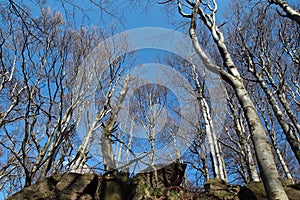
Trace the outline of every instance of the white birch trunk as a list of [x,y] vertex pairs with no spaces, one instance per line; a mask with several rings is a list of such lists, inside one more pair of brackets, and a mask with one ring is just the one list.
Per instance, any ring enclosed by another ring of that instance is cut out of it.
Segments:
[[[215,17],[217,6],[213,9],[212,15],[207,15],[200,7],[200,0],[195,0],[195,5],[193,5],[193,10],[191,18],[192,18],[190,28],[190,35],[194,48],[205,66],[213,72],[219,72],[223,78],[225,80],[229,82],[235,91],[238,99],[244,112],[249,127],[257,157],[263,183],[269,199],[274,200],[288,200],[288,198],[279,179],[279,176],[272,153],[271,148],[268,142],[266,134],[255,107],[244,85],[240,75],[229,53],[225,44],[223,35],[219,30],[216,24]],[[199,44],[196,32],[196,21],[198,18],[198,14],[209,29],[218,48],[228,72],[218,66],[214,65]],[[212,2],[216,5],[216,1]]]
[[285,0],[269,0],[270,3],[275,3],[273,4],[279,5],[286,14],[286,18],[287,17],[293,20],[300,25],[300,12],[291,7]]
[[250,181],[259,182],[260,180],[256,167],[255,163],[254,162],[254,158],[253,158],[250,146],[248,143],[245,143],[245,156],[247,160],[248,170],[249,168]]
[[[294,132],[298,129],[297,127],[297,123],[294,125],[296,125],[296,129],[291,125],[289,124],[280,108],[280,107],[276,99],[273,94],[268,87],[263,79],[261,74],[256,73],[255,71],[254,74],[258,80],[262,88],[267,96],[268,101],[270,104],[279,123],[283,130],[287,140],[291,147],[294,153],[299,164],[300,164],[300,142],[298,137],[296,133]],[[283,98],[279,98],[282,100],[282,103],[285,103]],[[283,97],[280,95],[279,95],[279,96]]]
[[101,145],[101,149],[103,157],[103,160],[106,172],[117,169],[116,168],[115,156],[114,154],[112,146],[112,134],[114,130],[117,116],[122,106],[122,102],[124,101],[126,94],[128,90],[129,75],[127,75],[125,79],[117,101],[116,104],[112,110],[111,114],[107,122],[106,123],[101,135],[101,140],[102,144]]
[[286,176],[286,178],[292,181],[293,184],[294,182],[294,180],[291,174],[283,157],[278,147],[276,140],[276,136],[275,134],[277,133],[272,132],[271,134],[270,132],[270,136],[273,146],[273,147],[275,151],[279,161]]
[[250,181],[259,182],[260,180],[252,154],[250,145],[248,140],[250,139],[246,138],[245,132],[246,132],[243,122],[240,120],[239,120],[235,123],[237,123],[237,129],[239,132],[241,139],[242,137],[242,142],[241,140],[244,149],[243,150],[245,153],[245,157],[247,165],[249,172],[250,177]]
[[206,134],[210,151],[211,157],[214,173],[216,178],[221,178],[221,179],[226,181],[227,179],[226,169],[225,164],[223,157],[221,153],[221,149],[219,144],[217,136],[216,136],[213,124],[213,121],[211,117],[210,110],[209,106],[205,98],[202,94],[205,86],[201,86],[198,79],[198,74],[196,70],[196,68],[193,64],[192,68],[193,72],[193,79],[195,83],[196,87],[198,91],[199,99],[203,114],[203,116],[205,123]]
[[203,113],[204,117],[206,133],[206,137],[208,142],[208,144],[210,151],[212,166],[214,173],[215,178],[220,178],[219,173],[219,167],[217,163],[217,159],[215,151],[214,143],[213,141],[212,132],[206,114]]
[[220,142],[219,141],[217,142],[219,153],[220,151],[219,161],[218,160],[219,164],[220,172],[221,170],[220,176],[222,180],[228,181],[228,178],[226,170],[226,166],[224,158],[221,153],[222,153],[222,150]]

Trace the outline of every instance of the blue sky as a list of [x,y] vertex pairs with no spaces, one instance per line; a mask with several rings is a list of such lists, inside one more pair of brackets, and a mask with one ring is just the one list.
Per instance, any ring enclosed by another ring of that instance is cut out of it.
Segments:
[[[148,27],[161,27],[165,28],[174,29],[179,28],[169,22],[166,15],[166,10],[164,10],[162,5],[155,4],[155,5],[150,6],[147,12],[139,10],[128,9],[124,14],[124,18],[121,23],[116,19],[108,15],[104,14],[101,16],[99,16],[99,12],[93,11],[89,23],[84,23],[83,26],[91,27],[94,26],[108,27],[110,24],[114,24],[114,25],[118,31],[122,31],[131,29],[135,28]],[[52,9],[63,12],[63,9],[58,1],[49,1],[51,2],[46,4]],[[77,17],[75,22],[77,27],[81,25],[83,15],[78,9],[75,13]],[[221,4],[219,4],[220,8],[220,12],[224,11],[224,6],[225,8],[227,0],[223,0]],[[182,19],[180,15],[177,12],[177,10],[172,10],[174,18]],[[86,6],[85,3],[87,0],[85,1],[81,1],[78,5],[83,7],[85,10]],[[153,58],[156,54],[151,53],[147,55]],[[0,193],[0,199],[4,199],[3,193]],[[38,11],[33,9],[34,14],[38,15]],[[147,60],[151,60],[151,58],[142,58],[143,61]],[[188,30],[180,30],[186,33]],[[146,53],[142,53],[144,54],[139,55],[146,55]]]
[[[149,27],[179,28],[178,27],[170,23],[170,19],[168,19],[167,15],[173,18],[182,20],[182,17],[178,14],[176,6],[172,9],[168,10],[164,9],[164,5],[158,4],[159,1],[155,1],[146,6],[141,3],[137,6],[132,6],[124,5],[124,8],[117,4],[123,4],[118,1],[109,7],[108,8],[109,11],[112,10],[111,14],[105,13],[100,13],[98,9],[85,2],[89,0],[80,0],[78,1],[74,0],[75,4],[87,10],[87,14],[91,18],[83,26],[108,26],[112,24],[118,28],[116,29],[121,29],[126,30],[134,28]],[[219,0],[218,7],[218,18],[221,19],[223,14],[225,10],[228,6],[229,0]],[[46,4],[51,8],[60,11],[64,12],[62,5],[59,1],[50,1]],[[80,10],[75,8],[76,20],[77,25],[81,24],[83,19],[83,14]],[[113,10],[115,9],[123,11],[121,14],[116,13]],[[117,17],[121,16],[120,20],[114,17],[112,17],[116,14]],[[116,7],[114,6],[119,6],[120,8]]]
[[[163,5],[155,4],[154,4],[146,11],[135,11],[129,12],[125,14],[125,20],[126,18],[125,27],[126,29],[137,28],[148,26],[154,27],[175,28],[179,28],[174,25],[171,24],[166,15],[168,14],[169,15],[165,9],[163,9]],[[218,16],[220,20],[222,18],[222,14],[225,10],[225,8],[229,6],[228,5],[229,0],[221,0],[223,1],[218,1],[219,12]],[[182,17],[177,13],[177,9],[175,7],[175,10],[172,10],[172,17],[179,18],[177,19],[182,19]]]
[[[133,8],[124,9],[124,17],[121,24],[119,20],[107,14],[101,15],[99,11],[94,10],[86,14],[90,14],[90,20],[86,21],[82,24],[82,19],[84,15],[78,10],[75,10],[76,17],[75,22],[75,26],[79,26],[82,25],[86,27],[99,26],[104,28],[109,27],[112,23],[118,32],[135,28],[150,27],[161,27],[170,29],[174,29],[178,30],[178,25],[171,24],[168,19],[167,15],[171,15],[175,19],[182,20],[182,17],[177,13],[177,9],[175,8],[169,11],[163,9],[163,5],[153,4],[155,5],[149,5],[147,11],[145,7],[140,10]],[[158,54],[162,54],[160,52],[145,51],[137,55],[141,56],[139,61],[144,61],[151,62],[153,58],[157,57]],[[228,7],[229,0],[218,0],[219,4],[218,21],[223,23],[223,14]],[[64,12],[59,1],[52,1],[46,5],[53,9]],[[86,5],[88,0],[77,0],[81,3],[77,4],[84,9],[87,9]],[[188,30],[186,29],[179,29],[179,30],[186,34],[187,34]],[[0,193],[0,199],[4,198],[3,194]],[[121,4],[123,3],[119,1],[115,1]],[[38,11],[33,10],[34,13]],[[172,14],[167,12],[173,12]]]

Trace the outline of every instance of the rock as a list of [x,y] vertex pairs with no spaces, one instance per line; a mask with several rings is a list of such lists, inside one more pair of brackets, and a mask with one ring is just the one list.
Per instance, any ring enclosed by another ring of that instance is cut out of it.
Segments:
[[227,182],[223,180],[218,178],[214,178],[207,181],[207,182],[204,186],[207,193],[211,194],[219,199],[226,200],[238,200],[238,199],[237,195],[240,190],[241,189],[237,186],[230,186]]
[[169,187],[176,187],[180,186],[183,181],[183,179],[186,167],[186,164],[184,164],[175,162],[160,169],[159,168],[162,166],[154,166],[159,169],[159,170],[157,170],[157,182],[155,179],[155,175],[154,171],[151,171],[151,168],[148,168],[142,173],[137,174],[133,179],[133,183],[135,184],[134,195],[133,200],[148,199],[153,197],[160,198],[164,198],[164,196],[166,196]]
[[184,173],[185,175],[186,164],[173,162],[169,165],[162,168],[158,164],[154,167],[158,169],[157,172],[158,183],[156,183],[155,178],[155,174],[152,168],[150,167],[144,170],[144,172],[137,174],[134,178],[134,182],[137,184],[147,184],[152,186],[153,187],[162,187],[179,186],[183,181]]
[[223,180],[219,178],[215,178],[208,180],[206,184],[204,186],[207,191],[220,190],[226,190],[230,187],[229,183],[228,183]]
[[253,195],[252,196],[254,195],[254,199],[262,200],[266,200],[268,199],[262,182],[252,182],[248,183],[245,187],[250,190]]
[[68,175],[63,175],[61,179],[56,185],[56,189],[60,192],[58,196],[59,199],[63,199],[69,197],[73,197],[71,198],[77,199],[83,194],[88,194],[93,195],[95,194],[98,183],[98,178],[96,175],[92,174],[83,174],[85,175],[77,174],[66,174]]
[[133,186],[132,181],[129,179],[124,179],[124,177],[120,176],[114,176],[112,177],[104,176],[100,178],[101,180],[99,183],[99,190],[97,195],[100,200],[124,200],[130,199],[132,198],[128,198],[132,196]]
[[[240,192],[238,194],[240,200],[266,200],[268,199],[262,182],[252,182],[241,188]],[[297,187],[297,184],[293,184],[295,185],[289,185],[284,187],[284,189],[286,192],[290,200],[298,200],[300,196],[300,191]]]
[[88,195],[89,196],[93,196],[95,194],[98,183],[98,177],[93,174],[85,174],[83,175],[79,174],[72,173],[70,174],[58,175],[54,175],[50,177],[45,179],[44,181],[38,182],[36,184],[26,187],[21,191],[12,196],[7,200],[21,200],[19,199],[30,200],[46,199],[48,200],[63,199],[67,199],[71,200],[80,199],[83,195],[82,199],[89,199]]
[[290,200],[299,200],[300,194],[300,184],[296,184],[292,185],[289,185],[285,187],[284,188]]
[[[8,198],[8,200],[78,200],[146,200],[144,199],[153,200],[163,199],[174,200],[180,199],[201,200],[267,200],[267,196],[262,182],[252,182],[244,186],[234,185],[230,186],[227,182],[220,179],[211,179],[205,184],[205,188],[187,191],[180,186],[183,178],[186,165],[178,163],[173,163],[157,171],[158,179],[158,186],[153,185],[153,172],[141,173],[132,178],[128,178],[128,176],[118,172],[114,175],[104,175],[98,176],[94,174],[78,174],[74,173],[66,174],[55,174],[33,185],[26,187],[21,191]],[[298,200],[300,195],[300,184],[289,185],[288,183],[284,188],[290,200]]]
[[154,187],[153,183],[154,179],[153,172],[141,173],[132,179],[128,178],[125,173],[120,173],[98,176],[94,174],[79,174],[75,173],[65,174],[55,174],[42,181],[38,182],[33,185],[24,188],[23,190],[8,198],[8,200],[38,200],[42,199],[49,200],[94,200],[116,200],[139,199],[156,199],[152,197],[164,197],[166,194],[167,188],[173,186],[179,186],[181,183],[183,178],[186,165],[178,163],[173,163],[157,171],[158,176],[159,188]]

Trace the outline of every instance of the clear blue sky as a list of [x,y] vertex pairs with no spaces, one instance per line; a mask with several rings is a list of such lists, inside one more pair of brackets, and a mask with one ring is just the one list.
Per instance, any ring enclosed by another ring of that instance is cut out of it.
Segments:
[[[154,1],[150,4],[146,6],[145,5],[133,6],[124,5],[125,9],[121,7],[122,1],[115,1],[115,3],[108,8],[108,9],[112,15],[104,12],[100,13],[98,9],[92,6],[87,6],[92,4],[87,3],[88,0],[83,1],[79,1],[75,0],[74,3],[85,10],[89,10],[85,13],[89,15],[90,19],[84,23],[84,26],[108,26],[112,24],[118,28],[116,29],[126,30],[134,28],[149,27],[177,28],[177,25],[172,25],[168,19],[167,14],[173,18],[183,19],[177,12],[177,8],[172,9],[168,10],[164,9],[164,5],[157,4],[161,1]],[[228,7],[229,0],[217,0],[218,4],[218,18],[221,22],[220,18],[221,19],[226,7]],[[63,12],[62,4],[58,1],[50,1],[46,4],[51,8]],[[80,10],[75,8],[76,24],[82,24],[83,14]],[[114,13],[117,16],[121,16],[121,22],[116,18],[113,17]],[[115,9],[122,11],[122,15],[114,12]],[[146,2],[145,0],[140,2]]]
[[[125,28],[127,29],[141,27],[149,26],[169,28],[177,28],[177,27],[171,24],[167,19],[166,13],[167,11],[163,9],[163,5],[155,4],[149,8],[147,12],[139,11],[141,10],[137,11],[130,12],[125,14],[126,18]],[[218,17],[221,18],[225,8],[229,6],[227,6],[229,0],[220,0],[216,2],[218,2],[219,12]],[[174,12],[173,18],[174,17],[178,17],[178,20],[179,19],[183,18],[177,13],[177,9],[175,8],[176,9],[171,11]]]
[[[87,11],[87,15],[92,14],[88,23],[87,24],[87,20],[83,25],[84,26],[93,27],[91,26],[109,27],[110,23],[115,25],[118,31],[129,30],[129,29],[145,27],[162,27],[172,29],[179,28],[171,24],[168,20],[166,14],[166,10],[163,10],[163,5],[154,4],[150,6],[146,13],[145,10],[139,10],[127,9],[127,12],[124,13],[124,18],[121,23],[115,18],[107,14],[100,15],[99,11],[95,10],[91,12]],[[59,1],[49,1],[47,4],[49,8],[59,11],[64,12],[64,11]],[[84,16],[82,12],[78,10],[75,10],[76,18],[76,26],[82,25],[82,19]],[[220,14],[224,9],[225,5],[227,4],[228,0],[222,0],[219,5],[220,9]],[[88,0],[83,1],[79,1],[78,5],[84,9],[88,9],[86,3]],[[174,17],[178,17],[179,20],[182,17],[177,13],[177,9],[171,11],[174,12]],[[31,10],[35,16],[39,15],[39,11],[35,9]],[[0,193],[0,199],[4,199],[3,193]],[[29,0],[27,6],[31,7],[30,2]],[[115,1],[120,3],[121,5],[123,1]]]

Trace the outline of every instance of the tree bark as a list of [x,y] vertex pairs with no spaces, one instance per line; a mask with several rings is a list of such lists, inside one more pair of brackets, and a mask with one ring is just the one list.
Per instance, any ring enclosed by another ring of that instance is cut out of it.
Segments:
[[282,128],[287,140],[291,147],[294,153],[299,164],[300,164],[300,142],[295,132],[296,131],[294,127],[287,122],[284,115],[281,110],[277,101],[273,94],[269,89],[266,84],[261,75],[256,72],[254,72],[254,74],[265,93],[270,104],[279,123]]
[[295,10],[295,9],[290,6],[285,0],[269,0],[270,3],[273,4],[279,5],[285,13],[286,15],[279,14],[282,16],[287,17],[294,21],[299,25],[300,25],[300,12]]
[[105,126],[102,132],[101,141],[102,142],[101,147],[105,169],[108,172],[116,169],[116,165],[112,146],[112,133],[115,131],[116,119],[126,95],[128,89],[129,75],[127,75],[125,80],[124,81],[118,100],[112,111],[112,113]]
[[271,134],[270,132],[270,137],[273,144],[273,147],[280,163],[285,174],[287,179],[291,180],[294,183],[293,177],[292,176],[282,155],[278,147],[276,140],[276,136],[274,132],[272,132]]
[[213,124],[213,119],[212,121],[211,115],[210,108],[205,97],[203,93],[205,85],[204,83],[201,87],[201,85],[199,81],[199,77],[195,67],[193,64],[192,68],[193,74],[193,79],[197,89],[198,94],[198,98],[202,109],[204,121],[205,121],[206,138],[207,138],[210,151],[211,159],[213,167],[215,178],[220,178],[225,181],[227,181],[227,178],[225,165],[223,157],[221,153],[221,151],[217,136],[216,135]]
[[[223,79],[230,83],[234,90],[243,110],[249,127],[257,158],[263,182],[265,188],[269,199],[274,200],[288,200],[288,198],[279,179],[279,175],[275,163],[271,148],[268,142],[266,134],[255,107],[247,91],[244,86],[243,82],[236,66],[235,66],[230,54],[225,44],[223,35],[216,25],[215,16],[217,5],[212,12],[212,15],[207,15],[200,7],[200,1],[198,0],[193,5],[193,10],[191,18],[190,35],[194,48],[205,66],[213,72],[219,72]],[[198,14],[199,14],[202,20],[209,29],[222,57],[225,66],[228,70],[228,72],[218,66],[214,65],[199,44],[196,32],[196,22]]]

